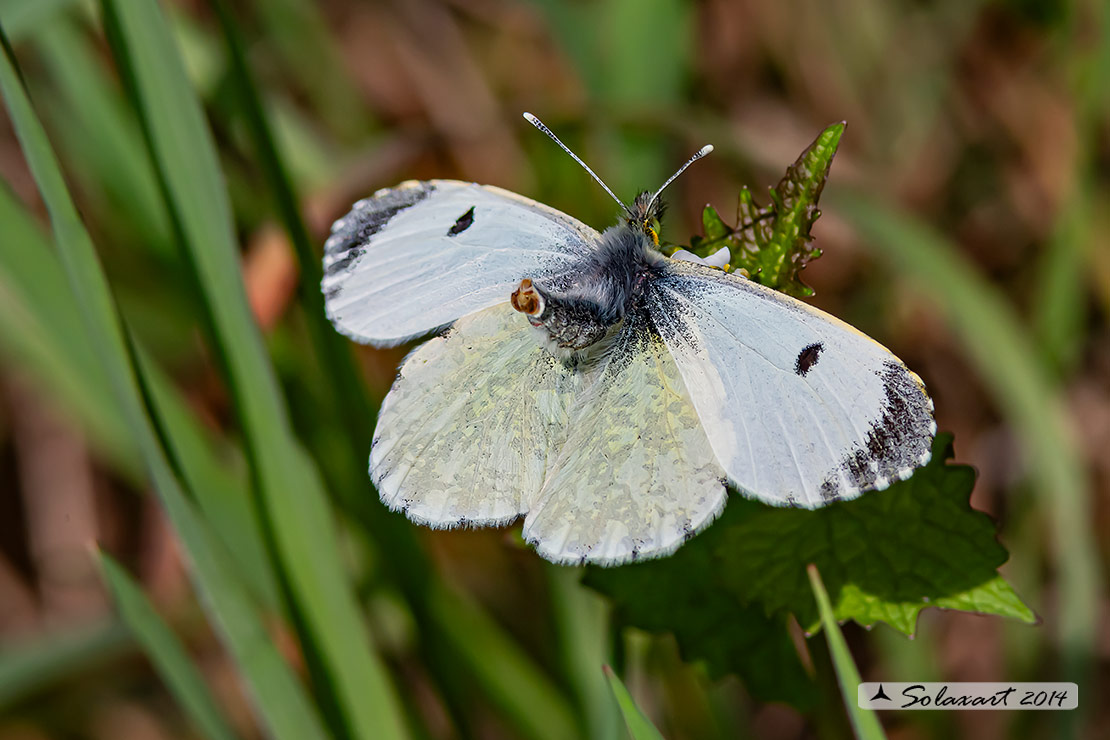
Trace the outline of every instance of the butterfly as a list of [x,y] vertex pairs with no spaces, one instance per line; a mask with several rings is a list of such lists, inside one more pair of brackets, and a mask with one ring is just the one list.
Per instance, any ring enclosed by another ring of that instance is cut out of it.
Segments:
[[385,505],[430,528],[507,524],[523,515],[523,536],[544,557],[555,562],[611,565],[670,553],[710,523],[723,510],[729,488],[771,505],[813,508],[886,487],[928,461],[936,426],[922,380],[887,349],[845,323],[798,300],[689,256],[685,261],[665,256],[657,249],[662,190],[711,147],[699,151],[654,194],[643,193],[628,207],[536,117],[524,114],[593,176],[623,209],[619,222],[601,233],[558,210],[500,188],[450,180],[409,181],[360,201],[334,224],[325,245],[323,287],[328,317],[342,334],[380,348],[435,334],[407,356],[381,408],[370,451],[369,474]]

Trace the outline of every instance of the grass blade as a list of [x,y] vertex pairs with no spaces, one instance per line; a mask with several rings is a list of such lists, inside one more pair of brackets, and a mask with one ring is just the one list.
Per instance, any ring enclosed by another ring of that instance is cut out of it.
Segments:
[[142,242],[166,256],[172,253],[170,229],[164,206],[158,198],[157,183],[137,125],[118,89],[110,81],[102,58],[94,48],[86,32],[67,18],[60,18],[40,28],[33,38],[58,95],[46,118],[56,135],[65,161],[77,164],[89,191],[109,195],[114,212],[126,214],[128,225],[134,227]]
[[436,626],[450,641],[451,646],[458,651],[458,660],[476,685],[480,686],[492,703],[500,707],[519,729],[523,736],[537,740],[567,740],[580,736],[577,721],[568,702],[527,657],[523,652],[510,644],[509,639],[488,616],[466,599],[438,583],[433,589],[430,607],[437,622]]
[[[140,486],[144,475],[140,455],[124,420],[116,413],[109,382],[82,322],[80,312],[50,240],[10,190],[0,186],[0,223],[6,225],[0,242],[0,350],[9,353],[30,379],[56,399],[59,406],[74,413],[90,441],[124,474]],[[235,565],[267,606],[275,607],[278,600],[275,580],[266,558],[256,514],[251,508],[243,474],[237,476],[206,434],[170,381],[144,356],[144,374],[150,381],[159,417],[164,419],[188,488],[234,558]]]
[[[365,461],[376,414],[369,402],[345,339],[333,329],[327,319],[321,289],[322,267],[299,207],[300,201],[288,169],[281,157],[263,105],[262,97],[250,74],[244,42],[226,0],[209,0],[220,21],[229,55],[231,77],[237,87],[235,98],[239,103],[254,141],[258,162],[272,191],[278,214],[290,238],[299,264],[298,293],[310,338],[330,377],[324,394],[330,403],[327,416],[341,420],[346,432],[344,437],[351,453],[343,458],[349,462],[345,490],[364,492],[366,478]],[[401,568],[407,570],[420,565],[422,561],[406,562]],[[384,514],[384,507],[377,507],[378,519]]]
[[609,666],[605,665],[603,670],[633,740],[663,740],[663,736],[641,711],[620,679]]
[[3,0],[0,4],[0,21],[12,42],[17,42],[54,21],[54,16],[77,4],[77,0]]
[[4,715],[9,708],[24,698],[70,677],[134,652],[135,641],[128,629],[118,621],[114,619],[107,622],[68,628],[56,634],[48,634],[16,648],[5,647],[0,665],[0,715]]
[[14,359],[31,381],[48,390],[58,401],[57,405],[73,415],[86,431],[90,443],[132,480],[140,479],[142,474],[138,451],[131,438],[126,424],[115,411],[109,395],[108,379],[94,352],[93,346],[49,239],[7,185],[0,183],[0,297],[0,351]]
[[876,714],[871,710],[860,708],[855,700],[858,686],[861,679],[843,635],[834,615],[829,598],[816,567],[811,564],[807,568],[809,578],[817,603],[823,629],[825,633],[840,688],[843,701],[857,738],[861,740],[884,740],[885,736]]
[[195,581],[209,614],[239,666],[266,725],[278,740],[312,740],[326,737],[306,697],[272,643],[240,583],[227,564],[228,558],[220,543],[209,532],[182,491],[159,444],[150,418],[146,414],[130,350],[105,276],[87,231],[79,218],[46,135],[23,88],[10,46],[0,31],[4,54],[0,54],[0,88],[26,159],[48,210],[60,256],[97,357],[106,372],[117,411],[126,421],[141,452],[149,474],[191,562]]
[[[252,79],[241,34],[225,0],[209,0],[221,22],[230,61],[230,76],[237,82],[237,98],[253,138],[257,157],[273,194],[278,213],[294,247],[299,264],[299,292],[312,342],[329,373],[327,393],[332,395],[332,413],[345,427],[349,466],[342,479],[350,482],[345,488],[358,494],[357,502],[342,494],[339,498],[359,516],[381,552],[389,552],[394,565],[385,574],[409,600],[422,631],[435,633],[462,662],[461,669],[476,677],[480,686],[525,737],[562,738],[573,736],[573,713],[567,701],[542,673],[478,606],[447,590],[430,567],[406,524],[400,524],[375,500],[366,496],[365,460],[376,410],[370,405],[345,340],[327,323],[320,290],[321,266],[299,208],[299,198],[268,121],[258,87]],[[487,671],[487,666],[507,666],[507,670]],[[450,691],[450,681],[442,682],[444,690]],[[441,679],[435,667],[432,676]]]
[[191,661],[179,639],[156,611],[140,588],[119,564],[102,552],[98,552],[103,576],[114,597],[119,614],[140,643],[184,711],[204,737],[214,740],[234,740],[235,735],[227,723],[208,689],[204,679]]
[[333,729],[361,738],[395,738],[405,734],[398,698],[379,659],[372,650],[343,568],[327,502],[318,474],[294,440],[278,384],[244,293],[231,213],[212,138],[165,19],[155,0],[129,2],[103,0],[106,29],[122,73],[128,78],[169,207],[203,295],[222,365],[235,403],[274,554],[290,593],[290,604],[310,665],[315,665],[322,695],[334,698],[344,726]]

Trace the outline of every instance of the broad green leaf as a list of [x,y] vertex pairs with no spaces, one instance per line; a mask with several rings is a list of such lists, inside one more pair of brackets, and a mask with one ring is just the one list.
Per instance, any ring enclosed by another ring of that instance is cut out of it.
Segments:
[[0,88],[26,159],[48,210],[55,240],[86,331],[92,339],[97,358],[105,370],[118,413],[124,418],[147,465],[148,473],[191,562],[196,583],[214,623],[238,665],[262,715],[262,720],[275,738],[304,740],[325,737],[308,699],[273,644],[240,583],[229,566],[227,554],[199,518],[190,500],[186,498],[158,441],[154,423],[147,414],[132,359],[133,354],[89,234],[81,222],[43,128],[31,106],[7,40],[0,34],[4,53],[0,55]]
[[720,520],[669,558],[610,569],[590,569],[585,583],[613,597],[619,619],[644,629],[673,631],[687,659],[705,659],[713,673],[736,672],[758,698],[783,700],[805,708],[812,699],[812,685],[798,662],[786,630],[785,617],[792,614],[809,631],[820,624],[806,573],[806,565],[816,563],[829,587],[835,617],[869,626],[881,621],[912,635],[920,610],[933,606],[1000,615],[1031,623],[1037,618],[996,572],[1008,555],[997,540],[993,520],[968,506],[975,475],[970,467],[945,463],[951,455],[951,435],[938,435],[932,461],[908,479],[879,492],[813,510],[771,507],[733,495]]
[[820,256],[822,252],[812,245],[810,230],[820,214],[817,205],[845,127],[843,122],[827,127],[787,170],[783,178],[770,191],[770,204],[759,206],[747,187],[740,191],[736,227],[729,227],[712,206],[706,206],[702,218],[705,235],[691,240],[690,251],[705,258],[727,245],[731,253],[730,271],[743,270],[755,281],[794,296],[810,296],[814,292],[801,281],[799,274],[808,262]]
[[823,584],[817,567],[811,564],[806,569],[812,592],[815,598],[820,621],[825,633],[843,701],[857,738],[861,740],[884,740],[885,736],[875,711],[859,708],[857,698],[857,687],[862,681],[833,611],[828,594]]
[[991,517],[971,509],[968,503],[975,475],[969,466],[945,464],[951,453],[951,435],[939,435],[934,445],[933,460],[907,480],[852,501],[835,503],[817,510],[773,508],[747,502],[748,514],[728,529],[721,542],[722,564],[746,598],[771,613],[792,612],[806,629],[815,629],[818,621],[804,566],[814,562],[824,576],[838,621],[851,619],[867,627],[882,621],[909,635],[914,632],[918,613],[929,605],[1008,616],[1031,624],[1036,617],[997,576],[997,569],[1008,557],[998,540]]
[[99,557],[103,576],[113,595],[121,617],[138,640],[188,717],[205,738],[212,740],[232,740],[235,736],[213,698],[202,675],[192,662],[180,640],[154,608],[140,588],[119,564],[101,551]]
[[639,708],[623,683],[607,664],[603,669],[633,740],[663,740],[663,736],[647,718]]
[[295,440],[273,369],[246,299],[230,207],[213,140],[194,90],[190,87],[174,38],[156,1],[103,0],[106,31],[118,63],[131,88],[166,198],[210,315],[215,343],[235,405],[275,556],[290,590],[290,606],[319,689],[333,696],[342,726],[334,729],[361,738],[390,738],[406,736],[399,699],[382,663],[372,649],[336,545],[336,534],[319,474]]

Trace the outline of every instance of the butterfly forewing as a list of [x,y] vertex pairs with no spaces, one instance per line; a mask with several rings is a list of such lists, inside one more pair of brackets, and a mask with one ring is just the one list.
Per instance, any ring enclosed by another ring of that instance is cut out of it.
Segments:
[[864,490],[884,488],[928,460],[931,440],[936,428],[930,401],[919,379],[885,348],[844,323],[809,306],[741,277],[693,264],[668,261],[664,274],[649,287],[647,305],[681,372],[714,451],[730,480],[745,493],[771,504],[816,507],[830,501],[855,497]]
[[598,237],[597,231],[560,212],[499,188],[446,180],[410,182],[382,191],[356,204],[350,213],[336,222],[325,246],[323,287],[328,315],[337,328],[357,340],[379,346],[391,346],[436,330],[471,312],[503,302],[523,277],[543,279],[561,275],[591,250]]
[[609,352],[588,378],[589,385],[570,413],[567,436],[535,502],[529,508],[522,533],[546,558],[559,562],[611,564],[669,553],[712,520],[725,504],[724,471],[715,459],[678,368],[643,310],[630,312]]

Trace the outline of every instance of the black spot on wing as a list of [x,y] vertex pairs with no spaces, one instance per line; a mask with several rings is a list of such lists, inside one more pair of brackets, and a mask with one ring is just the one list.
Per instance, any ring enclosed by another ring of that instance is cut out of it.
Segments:
[[474,222],[474,213],[475,209],[472,205],[465,213],[461,215],[447,232],[447,237],[454,237],[468,229]]
[[795,372],[800,376],[805,376],[809,371],[817,362],[820,354],[823,349],[823,344],[819,342],[808,345],[801,350],[796,361]]
[[931,413],[931,404],[925,392],[907,369],[896,362],[888,361],[876,373],[882,380],[885,397],[884,405],[879,417],[871,423],[864,438],[843,457],[838,467],[824,480],[819,489],[823,499],[828,501],[841,496],[841,475],[853,489],[867,490],[883,482],[890,482],[899,479],[927,458],[935,428]]
[[380,231],[398,214],[422,201],[436,189],[431,183],[421,182],[382,191],[369,198],[359,201],[348,214],[336,221],[332,227],[332,234],[325,244],[325,276],[331,276],[350,269],[364,253],[372,237]]

